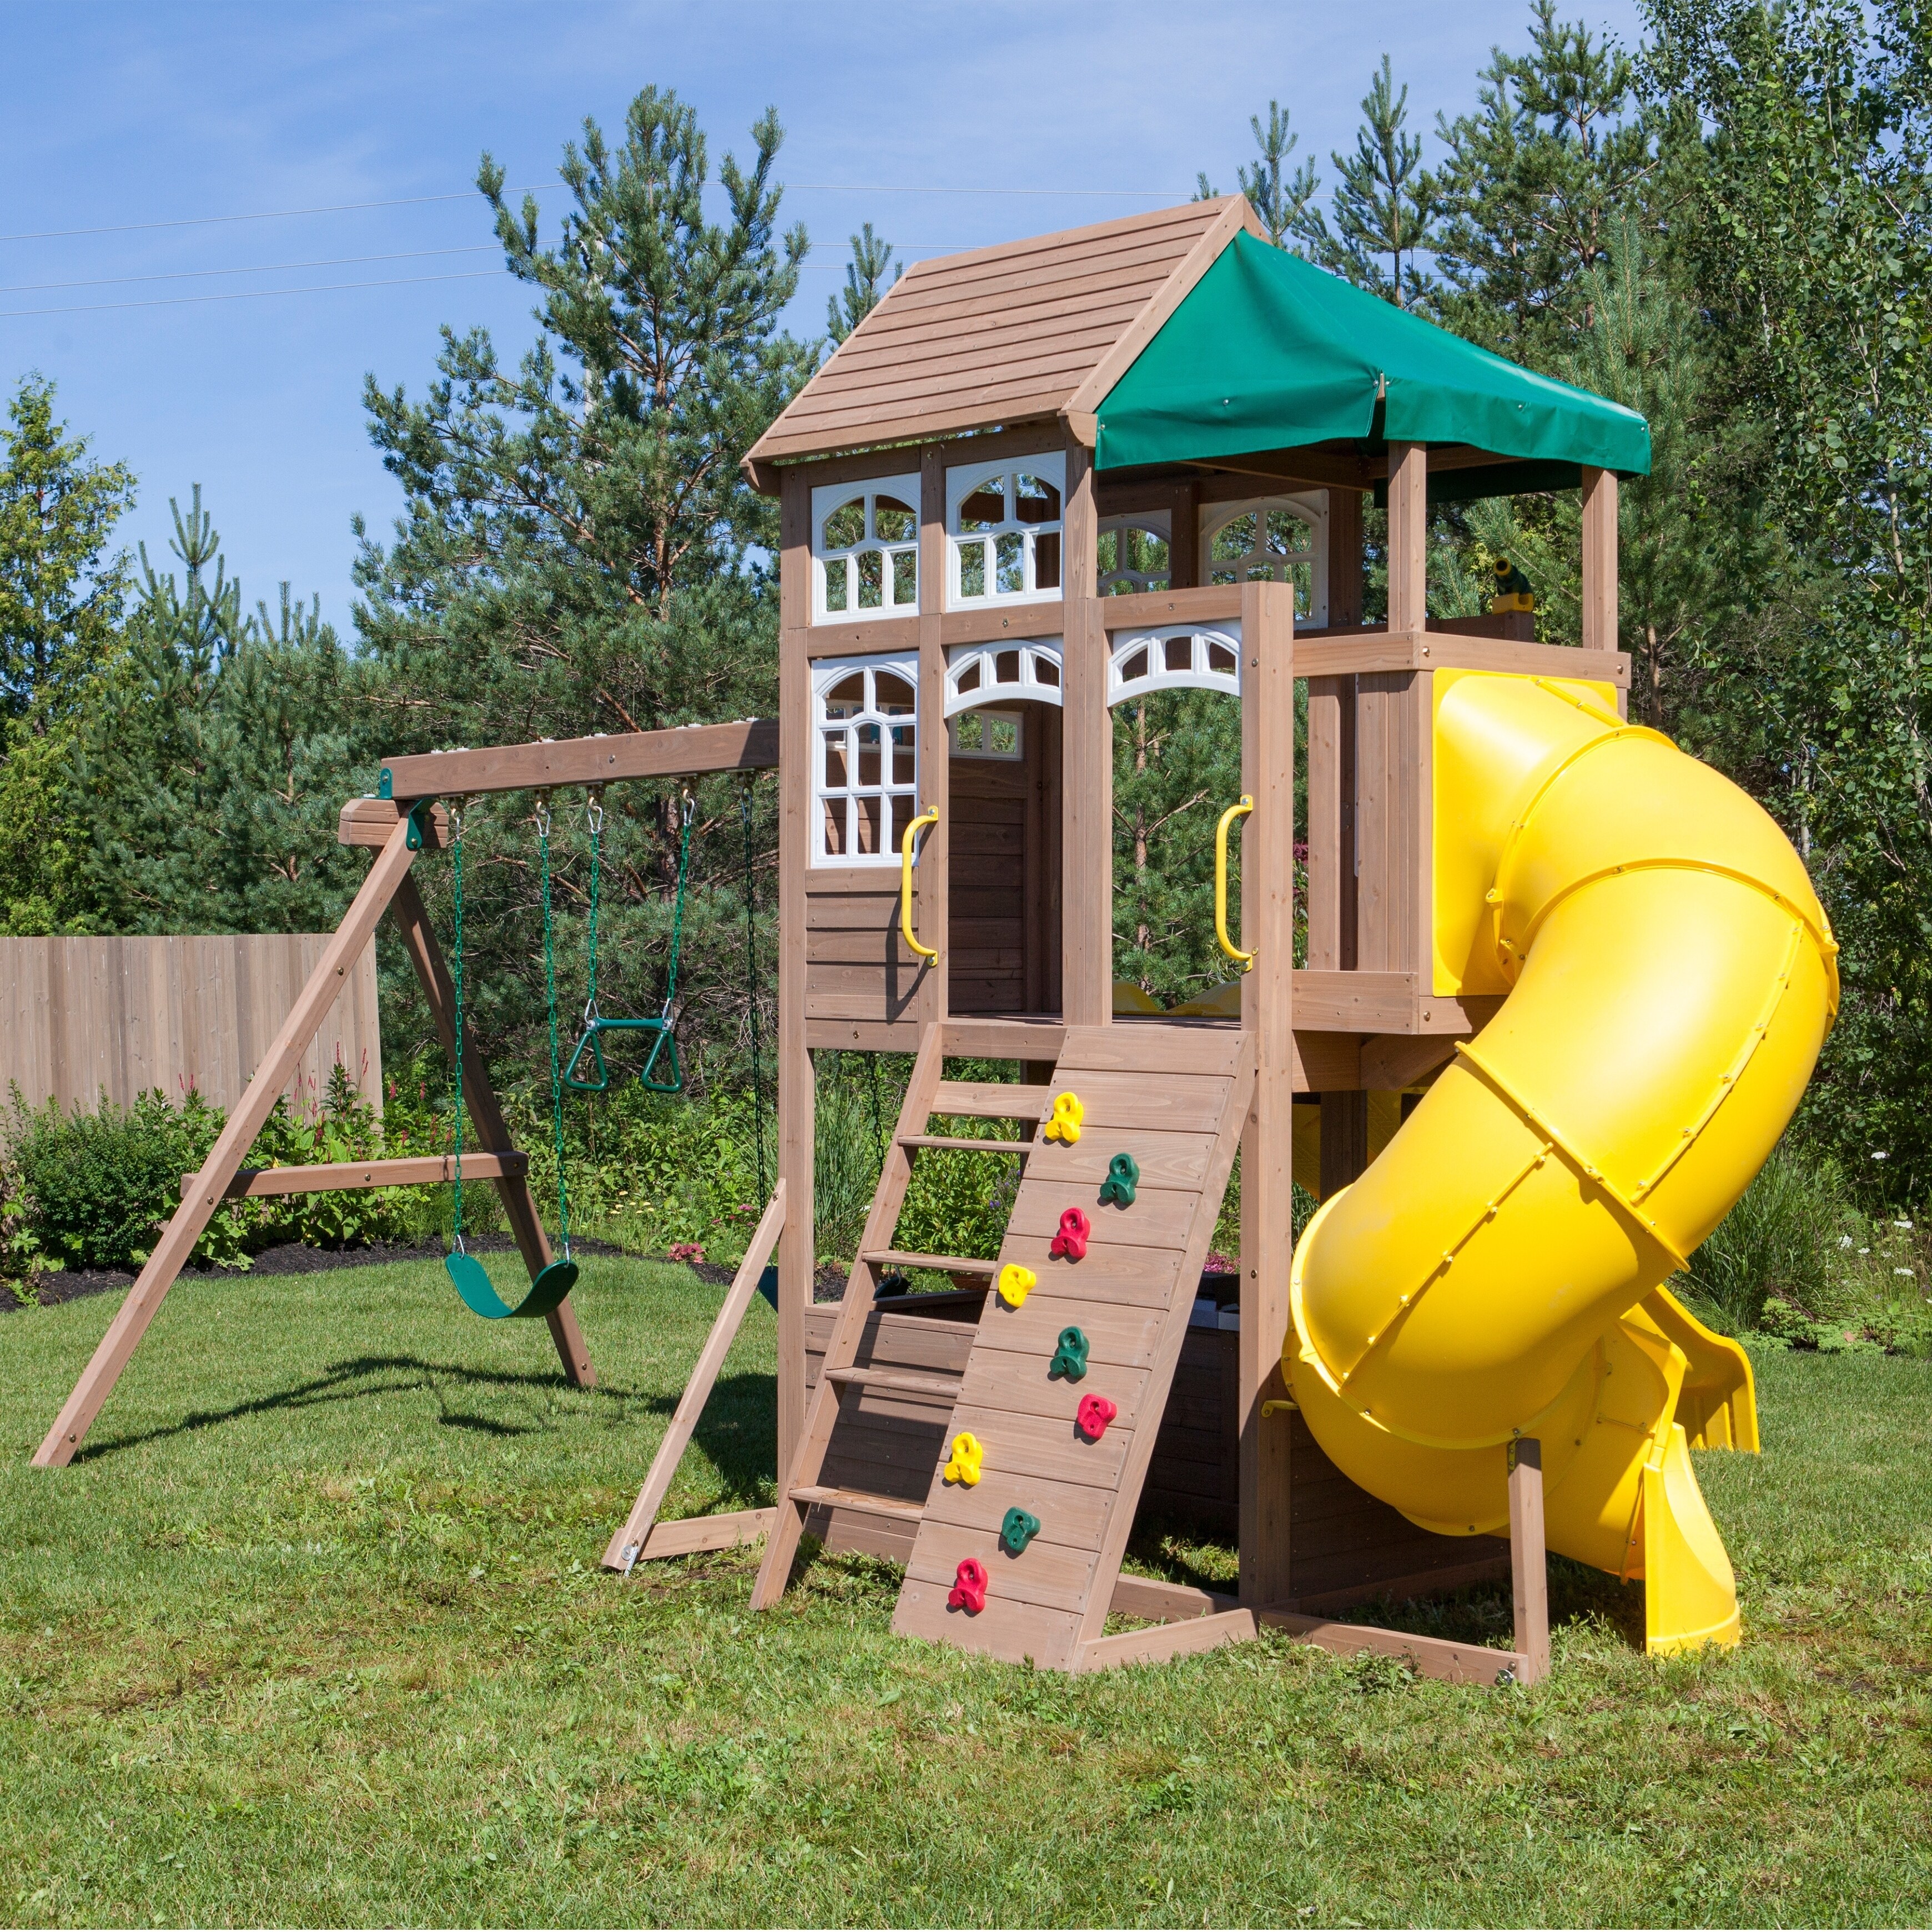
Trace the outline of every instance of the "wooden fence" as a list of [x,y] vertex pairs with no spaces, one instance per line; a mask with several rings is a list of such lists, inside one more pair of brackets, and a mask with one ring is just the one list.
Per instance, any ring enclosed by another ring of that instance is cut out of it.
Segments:
[[[177,1100],[192,1086],[209,1102],[232,1108],[272,1040],[331,935],[300,934],[136,938],[0,938],[0,1103],[14,1082],[29,1105],[55,1096],[65,1106],[94,1107],[101,1092],[124,1106],[152,1088]],[[382,1092],[376,980],[373,947],[364,949],[291,1084],[290,1094],[304,1102],[319,1097],[338,1058],[364,1096],[380,1106]]]

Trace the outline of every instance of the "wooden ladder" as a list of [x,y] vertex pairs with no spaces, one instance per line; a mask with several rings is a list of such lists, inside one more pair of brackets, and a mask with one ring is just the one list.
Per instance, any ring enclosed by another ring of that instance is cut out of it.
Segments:
[[770,1608],[783,1596],[808,1515],[815,1506],[856,1510],[901,1522],[917,1522],[925,1512],[917,1502],[824,1484],[821,1479],[833,1432],[848,1399],[867,1389],[922,1396],[952,1396],[950,1379],[856,1366],[881,1276],[888,1270],[920,1269],[992,1278],[999,1262],[908,1252],[892,1246],[915,1159],[924,1150],[952,1148],[1028,1156],[1029,1142],[934,1136],[926,1131],[933,1113],[1038,1124],[1046,1110],[1053,1090],[1042,1086],[947,1081],[942,1078],[947,1025],[941,1021],[926,1028],[817,1385],[808,1408],[805,1429],[784,1486],[752,1600],[754,1609]]

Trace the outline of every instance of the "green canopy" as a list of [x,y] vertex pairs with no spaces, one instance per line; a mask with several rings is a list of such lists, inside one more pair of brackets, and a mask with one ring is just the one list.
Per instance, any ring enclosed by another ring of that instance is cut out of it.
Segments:
[[1100,404],[1096,465],[1102,470],[1215,459],[1346,438],[1463,445],[1523,460],[1491,472],[1450,471],[1430,480],[1462,495],[1575,483],[1574,466],[1588,465],[1632,475],[1648,472],[1651,440],[1645,419],[1626,407],[1508,362],[1244,232],[1238,234]]

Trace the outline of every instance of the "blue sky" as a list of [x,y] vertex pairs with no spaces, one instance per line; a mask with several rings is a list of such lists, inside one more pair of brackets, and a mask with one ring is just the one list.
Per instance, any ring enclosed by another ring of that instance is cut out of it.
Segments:
[[[1492,44],[1524,42],[1526,0],[1360,0],[1352,7],[1239,0],[1204,9],[1125,0],[1105,10],[989,0],[971,5],[665,4],[636,0],[389,0],[389,4],[56,6],[0,0],[12,99],[0,130],[0,381],[37,369],[55,380],[70,424],[136,470],[142,496],[122,535],[165,554],[169,500],[200,482],[248,598],[273,598],[282,578],[346,630],[354,512],[386,530],[400,500],[368,442],[359,398],[364,372],[418,389],[432,373],[440,323],[487,326],[508,352],[530,340],[529,296],[500,269],[473,175],[487,147],[518,187],[554,182],[560,149],[589,115],[614,128],[641,86],[671,86],[695,106],[716,156],[746,149],[752,118],[775,104],[785,125],[786,217],[806,223],[815,246],[793,326],[816,334],[856,227],[869,218],[904,257],[1010,238],[1187,199],[1200,169],[1225,190],[1250,149],[1248,116],[1279,98],[1328,180],[1329,150],[1351,143],[1360,97],[1384,50],[1410,90],[1411,124],[1430,136],[1438,110],[1463,111]],[[1586,0],[1562,10],[1635,41],[1635,0]]]

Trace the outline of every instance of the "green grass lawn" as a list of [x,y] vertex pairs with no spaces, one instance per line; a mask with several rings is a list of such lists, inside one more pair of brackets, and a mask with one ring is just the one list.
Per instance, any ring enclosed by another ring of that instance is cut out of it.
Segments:
[[[854,1559],[821,1559],[776,1614],[747,1612],[754,1552],[648,1567],[624,1585],[596,1567],[641,1476],[722,1292],[646,1263],[592,1261],[578,1299],[603,1384],[586,1394],[563,1386],[543,1326],[471,1319],[431,1264],[177,1287],[73,1468],[39,1472],[27,1460],[113,1311],[111,1296],[0,1318],[0,1914],[16,1922],[380,1922],[1921,1923],[1932,1905],[1932,1364],[1865,1355],[1760,1357],[1764,1457],[1701,1456],[1698,1468],[1742,1576],[1747,1641],[1737,1654],[1652,1662],[1630,1648],[1630,1592],[1558,1563],[1554,1678],[1532,1692],[1459,1689],[1270,1640],[1171,1666],[1068,1681],[892,1639],[892,1572]],[[756,1302],[671,1502],[674,1514],[770,1499],[772,1318]],[[1418,1626],[1502,1636],[1507,1605],[1478,1594]]]

